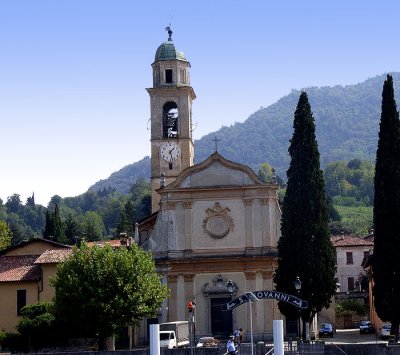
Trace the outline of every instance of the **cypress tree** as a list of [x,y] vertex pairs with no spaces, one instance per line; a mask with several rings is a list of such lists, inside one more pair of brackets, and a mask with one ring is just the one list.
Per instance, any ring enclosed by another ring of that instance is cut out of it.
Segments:
[[46,239],[50,239],[54,237],[54,222],[53,215],[48,209],[46,212],[46,219],[45,228],[43,232],[43,237]]
[[397,343],[400,318],[400,229],[400,128],[399,115],[394,97],[393,82],[392,76],[388,75],[383,85],[382,98],[382,107],[378,145],[376,158],[374,186],[375,190],[374,207],[374,250],[373,259],[374,303],[378,316],[384,321],[390,321],[392,325],[392,332]]
[[57,204],[55,206],[54,212],[52,213],[47,210],[46,213],[46,220],[45,229],[43,235],[45,239],[51,239],[57,242],[62,243],[66,243],[66,239],[64,230],[64,226],[61,220],[59,208]]
[[[323,173],[320,167],[318,146],[316,140],[314,119],[306,92],[302,92],[294,115],[294,132],[290,143],[289,152],[291,160],[287,175],[287,189],[282,208],[282,216],[281,227],[282,235],[278,243],[278,265],[274,277],[277,291],[297,295],[293,283],[298,275],[302,282],[300,298],[308,301],[308,308],[301,311],[301,315],[304,325],[309,323],[315,314],[324,307],[328,307],[336,289],[335,273],[336,269],[336,252],[331,242],[328,227],[328,212],[327,199],[324,187]],[[291,304],[279,302],[279,309],[288,319],[296,319],[297,311]]]

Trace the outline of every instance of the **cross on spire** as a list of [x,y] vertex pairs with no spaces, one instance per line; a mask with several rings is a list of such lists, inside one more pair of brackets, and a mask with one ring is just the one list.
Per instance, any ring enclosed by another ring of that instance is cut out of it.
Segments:
[[215,152],[217,152],[218,148],[218,142],[222,140],[219,139],[218,140],[216,135],[212,141],[215,143]]

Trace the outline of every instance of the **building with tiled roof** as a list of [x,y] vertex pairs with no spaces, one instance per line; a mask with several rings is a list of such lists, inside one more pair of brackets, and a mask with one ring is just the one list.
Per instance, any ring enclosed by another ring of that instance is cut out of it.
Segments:
[[373,241],[359,237],[348,235],[340,235],[338,236],[332,236],[331,239],[332,243],[336,249],[337,257],[337,271],[336,275],[338,282],[341,286],[341,292],[361,291],[360,275],[365,273],[361,265],[364,257],[368,255],[373,248]]
[[56,273],[56,267],[58,263],[63,261],[72,253],[72,247],[48,240],[37,238],[3,250],[0,253],[0,329],[9,332],[16,332],[15,328],[20,318],[20,311],[25,305],[34,304],[41,301],[50,301],[55,296],[54,288],[50,285],[49,281]]

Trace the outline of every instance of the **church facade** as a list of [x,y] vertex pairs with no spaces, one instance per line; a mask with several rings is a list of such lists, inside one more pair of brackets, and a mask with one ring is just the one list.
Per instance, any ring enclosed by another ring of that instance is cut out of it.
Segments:
[[166,301],[158,319],[159,322],[189,320],[187,305],[190,300],[195,304],[195,337],[208,336],[226,337],[237,328],[243,328],[245,338],[249,339],[251,324],[255,340],[266,340],[272,337],[272,319],[282,319],[275,300],[261,300],[253,304],[250,318],[250,308],[243,305],[228,311],[224,310],[224,305],[247,291],[273,290],[273,274],[277,264],[277,243],[280,236],[280,222],[281,214],[277,195],[278,185],[274,183],[269,184],[263,183],[249,167],[227,160],[216,151],[201,163],[194,165],[194,146],[192,138],[192,102],[196,97],[190,83],[190,65],[183,53],[176,50],[171,37],[173,31],[169,31],[169,40],[158,47],[153,65],[153,87],[148,89],[151,105],[151,169],[153,215],[139,226],[141,245],[152,252],[158,272],[170,289],[170,296]]

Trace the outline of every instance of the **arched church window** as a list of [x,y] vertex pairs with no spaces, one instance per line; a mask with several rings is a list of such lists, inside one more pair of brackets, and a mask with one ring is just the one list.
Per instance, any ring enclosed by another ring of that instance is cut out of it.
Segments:
[[173,102],[169,102],[164,105],[163,112],[163,137],[166,138],[177,138],[178,136],[178,126],[179,114],[177,105]]

